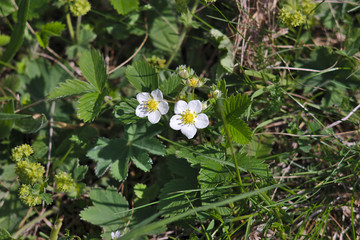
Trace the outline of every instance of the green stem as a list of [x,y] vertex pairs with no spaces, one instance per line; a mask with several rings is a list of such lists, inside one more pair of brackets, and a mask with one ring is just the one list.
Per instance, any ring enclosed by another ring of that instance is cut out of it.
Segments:
[[82,17],[80,16],[82,15],[78,16],[77,20],[76,31],[76,42],[80,41],[79,40],[80,33],[81,23]]
[[67,23],[70,36],[71,36],[72,41],[76,40],[75,39],[75,36],[72,23],[71,20],[71,18],[70,13],[67,13],[66,16]]
[[[165,66],[165,68],[168,68],[172,62],[181,46],[183,42],[187,32],[191,27],[191,24],[188,24],[187,26],[186,24],[182,30],[181,34],[177,43],[172,53],[172,54],[167,62]],[[192,17],[194,14],[196,10],[199,0],[196,0],[194,5],[191,11],[189,16],[190,16],[188,21],[190,22],[192,21]]]
[[222,120],[223,120],[225,133],[230,147],[231,153],[234,163],[237,176],[239,184],[241,188],[242,193],[243,192],[242,185],[242,181],[240,173],[236,156],[229,130],[227,125],[227,121],[225,116],[224,113],[222,101],[221,100],[217,102],[220,104],[219,108]]
[[60,217],[53,226],[51,231],[49,239],[52,240],[56,240],[58,239],[58,235],[62,225],[63,219],[63,217]]
[[58,209],[54,208],[46,212],[42,215],[39,216],[35,218],[25,225],[15,233],[12,237],[12,238],[16,239],[24,232],[28,229],[32,227],[37,223],[48,216],[56,212],[57,212]]

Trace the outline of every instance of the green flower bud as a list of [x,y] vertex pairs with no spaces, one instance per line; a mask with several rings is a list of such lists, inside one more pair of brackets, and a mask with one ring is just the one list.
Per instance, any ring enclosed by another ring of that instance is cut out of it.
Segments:
[[15,173],[19,176],[20,182],[27,184],[32,184],[43,181],[42,180],[45,172],[45,168],[39,163],[34,163],[27,161],[18,161],[15,167]]
[[28,157],[35,152],[33,150],[28,144],[24,144],[19,146],[18,146],[12,149],[12,159],[17,162],[18,161],[23,160],[21,159],[26,158]]
[[91,10],[91,6],[88,0],[73,0],[70,4],[70,9],[71,13],[75,16],[81,16],[85,15]]
[[222,95],[222,93],[219,89],[215,89],[214,91],[210,93],[210,95],[212,98],[219,99]]
[[41,198],[38,194],[34,194],[33,191],[29,185],[27,185],[23,184],[19,190],[19,197],[21,201],[29,206],[33,206],[37,205],[41,203]]
[[75,186],[74,180],[72,179],[71,174],[69,174],[65,172],[59,172],[59,173],[55,175],[55,178],[57,189],[62,192],[66,192],[74,188]]
[[177,73],[182,79],[186,79],[190,77],[190,70],[188,66],[188,68],[184,65],[182,65],[177,68]]

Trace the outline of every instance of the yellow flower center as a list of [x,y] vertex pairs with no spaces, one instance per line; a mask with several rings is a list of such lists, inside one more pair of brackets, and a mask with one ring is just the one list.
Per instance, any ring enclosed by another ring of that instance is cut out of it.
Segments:
[[152,99],[150,100],[146,103],[146,107],[148,108],[150,112],[157,110],[158,106],[158,102]]
[[188,80],[188,82],[189,86],[194,87],[196,87],[197,86],[199,82],[199,78],[195,77],[194,77]]
[[195,120],[196,116],[195,114],[188,109],[182,116],[181,119],[182,117],[182,122],[185,124],[193,124]]

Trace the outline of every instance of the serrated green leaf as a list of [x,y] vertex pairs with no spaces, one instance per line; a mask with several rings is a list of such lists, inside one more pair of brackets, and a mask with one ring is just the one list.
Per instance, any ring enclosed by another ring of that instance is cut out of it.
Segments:
[[99,115],[103,101],[107,93],[107,91],[103,91],[102,93],[94,92],[86,93],[80,97],[79,101],[78,99],[77,112],[79,118],[86,122],[92,121]]
[[70,173],[73,180],[77,182],[83,180],[88,169],[88,167],[83,165],[80,165],[79,163],[79,159],[71,159],[68,163],[64,164],[64,163],[60,165],[58,169],[64,172]]
[[182,80],[177,74],[173,74],[172,76],[164,81],[160,84],[159,88],[162,92],[165,95],[169,95],[177,91],[182,85]]
[[65,29],[65,24],[61,23],[62,22],[54,21],[56,22],[51,22],[46,24],[42,26],[41,27],[41,32],[44,33],[49,36],[60,36],[61,32]]
[[259,159],[257,158],[244,155],[241,155],[237,157],[238,165],[245,169],[249,172],[256,174],[259,176],[264,177],[269,177],[268,165],[266,163],[265,164],[263,159]]
[[7,45],[10,41],[10,36],[2,34],[0,34],[0,46],[4,46]]
[[223,68],[227,71],[229,72],[233,72],[234,65],[232,51],[233,53],[233,45],[230,39],[224,34],[218,30],[216,29],[211,29],[210,32],[211,36],[218,42],[218,48],[224,52],[221,57],[220,59],[220,63]]
[[53,195],[49,193],[41,193],[40,195],[41,199],[45,201],[48,205],[52,203],[53,201],[52,199]]
[[242,120],[238,119],[235,119],[233,120],[227,124],[227,126],[231,139],[236,142],[240,144],[248,144],[250,141],[252,137],[252,133],[251,130],[247,124]]
[[139,5],[139,0],[130,0],[132,1],[126,0],[110,0],[110,2],[114,8],[120,15],[124,15],[132,11],[136,11],[138,9]]
[[142,171],[146,172],[150,171],[150,170],[152,166],[152,162],[151,157],[150,159],[148,155],[146,152],[138,151],[137,149],[131,153],[131,159],[137,168],[141,169]]
[[138,61],[127,67],[126,72],[126,76],[131,84],[137,89],[140,91],[145,92],[149,92],[156,89],[158,86],[158,79],[157,74],[154,68],[148,63],[144,61]]
[[137,122],[140,118],[136,116],[135,112],[136,108],[139,103],[138,102],[135,98],[133,98],[119,103],[119,105],[115,106],[114,111],[114,117],[122,123],[124,124],[128,124],[132,123]]
[[247,94],[239,94],[235,95],[232,95],[224,101],[224,111],[227,121],[231,122],[232,120],[237,118],[241,116],[247,109],[249,106],[251,102]]
[[154,138],[142,138],[144,139],[140,139],[132,143],[132,146],[136,147],[140,151],[144,150],[152,154],[161,156],[165,155],[166,151],[166,149],[162,143],[158,140]]
[[105,62],[102,56],[99,51],[93,49],[90,51],[84,51],[82,52],[79,60],[79,64],[80,70],[81,70],[84,77],[88,80],[90,84],[94,86],[95,88],[99,93],[102,92],[105,85],[107,81],[107,73],[105,65]]
[[46,48],[48,46],[49,42],[49,37],[45,34],[40,33],[42,32],[38,33],[40,32],[36,32],[36,37],[40,46],[43,48]]
[[[26,24],[28,13],[29,12],[30,0],[22,0],[19,5],[18,15],[18,20],[14,27],[14,29],[11,35],[11,39],[9,44],[7,46],[5,51],[2,56],[0,60],[7,63],[8,62],[14,57],[16,53],[20,48],[22,44],[24,37],[24,35]],[[0,65],[0,71],[1,69],[3,65]]]
[[96,91],[93,86],[83,81],[77,80],[78,79],[69,80],[69,79],[64,82],[60,83],[57,87],[50,92],[48,98],[51,99],[55,99],[70,96],[77,95],[89,92],[93,92]]
[[93,206],[87,208],[80,212],[80,216],[83,220],[104,228],[104,231],[109,232],[119,230],[122,232],[127,225],[129,213],[129,209],[128,203],[124,197],[119,194],[115,188],[110,187],[105,190],[101,189],[92,189],[89,194],[90,194],[90,198],[93,204]]

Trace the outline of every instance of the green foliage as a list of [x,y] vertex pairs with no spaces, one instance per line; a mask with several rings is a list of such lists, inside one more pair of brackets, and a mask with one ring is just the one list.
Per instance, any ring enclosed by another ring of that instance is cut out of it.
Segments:
[[249,99],[247,94],[235,94],[237,95],[232,95],[224,101],[224,110],[225,116],[227,121],[231,122],[236,119],[243,115],[251,103],[251,100]]
[[122,232],[126,225],[128,221],[129,212],[128,209],[128,203],[126,199],[117,192],[115,188],[109,187],[105,190],[95,188],[90,191],[90,198],[93,204],[93,206],[87,208],[81,211],[80,215],[82,219],[95,225],[101,226],[104,230],[104,235],[106,232],[106,239],[110,239],[110,232],[118,230]]
[[95,92],[91,92],[83,94],[78,101],[77,108],[77,113],[79,118],[86,122],[93,121],[100,113],[102,104],[107,93],[107,91],[103,91],[102,93]]
[[83,94],[89,92],[93,92],[97,90],[91,85],[83,81],[82,81],[75,79],[73,80],[66,80],[66,82],[60,83],[59,86],[54,89],[49,94],[49,99],[53,99],[66,97],[70,96]]
[[157,75],[155,71],[151,66],[150,64],[144,61],[139,61],[129,65],[126,69],[126,76],[131,84],[138,90],[144,92],[152,90],[157,88],[158,86],[158,79]]
[[20,117],[16,114],[14,114],[14,102],[12,101],[7,102],[2,108],[2,112],[0,114],[0,139],[3,138],[8,137],[14,124],[14,118]]
[[100,93],[102,92],[104,88],[107,81],[107,74],[105,64],[105,62],[102,56],[99,51],[93,49],[90,51],[83,51],[79,60],[79,65],[83,75],[96,90]]
[[214,38],[218,45],[218,48],[223,51],[220,61],[221,66],[228,72],[232,72],[234,67],[232,54],[233,50],[233,46],[232,43],[228,37],[217,29],[211,29],[210,33],[213,38]]
[[140,118],[135,115],[135,110],[138,104],[139,104],[137,100],[135,99],[131,99],[129,100],[123,101],[118,104],[120,105],[115,106],[114,111],[114,117],[119,121],[124,124],[129,124],[137,122],[139,119]]
[[160,84],[159,89],[166,95],[170,95],[174,93],[179,90],[182,84],[182,80],[177,74],[173,74],[173,75],[166,79]]
[[118,14],[123,15],[127,14],[132,11],[137,11],[139,6],[139,0],[128,1],[126,0],[110,0],[110,2],[114,8],[118,13]]
[[148,153],[156,155],[165,155],[165,147],[153,136],[161,131],[159,128],[153,127],[146,130],[145,126],[132,125],[127,129],[126,134],[123,138],[113,139],[111,140],[103,138],[99,138],[94,148],[88,152],[87,156],[97,162],[95,172],[98,176],[102,176],[110,168],[113,177],[118,180],[123,181],[127,178],[128,172],[128,166],[130,159],[134,163],[136,167],[146,172],[150,170],[152,166],[152,160],[149,158]]
[[60,36],[62,31],[65,29],[65,25],[60,22],[51,22],[41,26],[41,31],[35,34],[39,43],[42,48],[46,48],[49,44],[49,38],[55,36]]
[[[18,21],[15,25],[14,27],[14,31],[12,32],[10,42],[7,46],[5,51],[1,56],[0,60],[4,62],[10,62],[16,53],[20,48],[22,44],[24,37],[24,33],[26,25],[27,17],[29,9],[30,4],[30,0],[22,0],[19,5],[18,17]],[[2,65],[1,64],[0,67],[0,71],[2,67]]]
[[10,36],[4,34],[0,34],[0,46],[4,46],[8,44],[10,41]]

